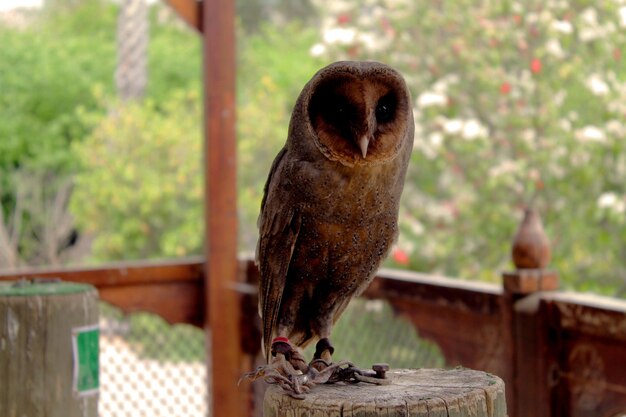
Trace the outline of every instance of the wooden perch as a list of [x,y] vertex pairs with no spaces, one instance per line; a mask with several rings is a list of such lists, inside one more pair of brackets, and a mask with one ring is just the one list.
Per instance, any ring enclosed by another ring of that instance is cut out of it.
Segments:
[[405,416],[409,417],[434,416],[446,417],[450,416],[507,417],[504,382],[498,377],[484,372],[461,368],[451,370],[431,369],[391,370],[386,375],[392,382],[388,385],[371,385],[366,383],[321,385],[315,387],[301,400],[292,398],[279,387],[275,385],[270,386],[266,392],[264,403],[264,417],[310,416],[321,417],[356,417]]

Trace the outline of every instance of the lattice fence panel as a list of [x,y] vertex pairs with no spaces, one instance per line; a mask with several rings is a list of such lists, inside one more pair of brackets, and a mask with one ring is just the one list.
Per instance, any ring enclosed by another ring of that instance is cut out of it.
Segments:
[[101,330],[100,353],[101,385],[99,405],[99,417],[206,417],[208,408],[204,332],[191,326],[183,325],[169,325],[159,317],[151,314],[142,313],[125,316],[116,309],[102,302],[101,307]]

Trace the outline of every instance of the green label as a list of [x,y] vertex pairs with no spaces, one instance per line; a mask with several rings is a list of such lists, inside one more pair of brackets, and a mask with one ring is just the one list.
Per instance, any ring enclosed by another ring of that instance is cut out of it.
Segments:
[[95,325],[82,327],[72,329],[73,344],[74,374],[73,389],[79,395],[88,395],[97,393],[99,388],[99,326]]

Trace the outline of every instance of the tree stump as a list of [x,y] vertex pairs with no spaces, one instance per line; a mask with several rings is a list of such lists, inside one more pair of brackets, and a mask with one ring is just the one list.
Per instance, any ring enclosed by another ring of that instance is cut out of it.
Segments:
[[269,386],[264,399],[264,417],[299,417],[303,416],[320,417],[365,417],[396,416],[411,417],[432,416],[445,417],[460,416],[491,417],[507,417],[504,382],[498,377],[484,372],[461,368],[451,370],[433,369],[404,369],[387,371],[387,378],[391,379],[389,385],[372,385],[367,383],[349,384],[341,383],[315,386],[302,400],[292,398],[276,385]]
[[0,416],[57,417],[97,417],[97,396],[99,384],[98,363],[98,342],[99,338],[97,292],[91,285],[56,282],[39,282],[22,281],[15,283],[0,282]]

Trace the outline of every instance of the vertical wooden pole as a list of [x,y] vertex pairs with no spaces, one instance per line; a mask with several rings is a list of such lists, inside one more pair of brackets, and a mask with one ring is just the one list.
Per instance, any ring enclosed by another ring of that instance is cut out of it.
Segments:
[[207,335],[210,331],[209,364],[212,394],[211,407],[213,416],[243,416],[246,403],[244,396],[236,384],[241,374],[240,319],[239,298],[235,290],[238,277],[237,248],[235,111],[235,49],[234,2],[230,0],[205,0],[203,9],[204,17],[203,33],[205,106],[205,212],[206,237],[205,242],[206,264],[206,291]]
[[507,385],[506,394],[510,417],[524,417],[532,410],[532,415],[543,416],[538,407],[529,406],[543,395],[544,384],[532,383],[543,376],[538,369],[543,357],[541,353],[540,339],[538,329],[541,324],[536,315],[537,309],[527,307],[533,305],[531,294],[556,290],[559,284],[558,275],[553,271],[545,269],[550,258],[550,247],[538,213],[528,208],[513,240],[511,252],[516,271],[502,273],[503,285],[502,309],[503,339],[508,365],[507,375],[502,375]]

